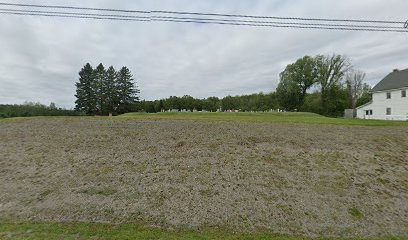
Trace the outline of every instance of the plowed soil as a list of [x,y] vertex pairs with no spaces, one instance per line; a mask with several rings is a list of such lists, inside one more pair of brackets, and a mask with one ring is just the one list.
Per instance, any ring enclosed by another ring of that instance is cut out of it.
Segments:
[[300,124],[286,124],[168,120],[133,120],[125,119],[84,117],[80,118],[35,118],[28,120],[0,121],[0,221],[63,222],[68,221],[118,223],[136,222],[159,227],[180,229],[225,228],[237,231],[268,231],[280,234],[311,236],[380,236],[385,235],[408,236],[408,127],[377,127]]

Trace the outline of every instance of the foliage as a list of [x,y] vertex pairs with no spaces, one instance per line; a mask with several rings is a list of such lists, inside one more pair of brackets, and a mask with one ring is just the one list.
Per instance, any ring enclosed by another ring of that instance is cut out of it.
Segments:
[[[306,56],[297,60],[296,62],[288,65],[280,75],[280,81],[277,90],[278,103],[285,109],[289,110],[306,111],[322,114],[326,116],[342,116],[345,108],[354,108],[362,103],[366,103],[370,99],[369,90],[367,90],[367,84],[363,83],[365,73],[358,71],[349,71],[352,67],[349,59],[341,55],[335,54],[326,56],[318,55],[314,57]],[[311,89],[318,89],[313,94],[307,92]]]
[[76,106],[75,109],[86,112],[87,114],[92,115],[98,114],[101,115],[106,115],[110,113],[117,114],[125,113],[130,111],[133,105],[138,99],[137,94],[140,92],[135,85],[133,77],[130,71],[127,67],[122,67],[118,72],[111,66],[106,70],[102,63],[98,65],[95,70],[88,62],[81,70],[79,73],[79,82],[76,83],[76,93],[75,95],[77,99],[75,102]]
[[0,118],[19,117],[43,116],[76,116],[85,115],[81,112],[72,110],[68,110],[56,107],[54,102],[48,106],[38,103],[33,103],[29,102],[22,105],[0,105]]
[[116,91],[115,96],[118,101],[117,102],[117,111],[118,113],[122,113],[129,112],[133,104],[139,100],[139,97],[137,96],[140,92],[140,91],[137,87],[134,82],[133,76],[128,68],[124,66],[120,70],[117,74],[116,87]]
[[76,83],[76,92],[75,97],[77,98],[75,102],[76,105],[75,110],[86,112],[88,114],[96,114],[97,110],[97,100],[96,93],[95,89],[97,89],[95,85],[94,76],[94,71],[91,65],[88,62],[81,70],[79,73],[79,82]]
[[321,107],[321,94],[319,91],[315,91],[315,92],[310,94],[306,94],[304,102],[302,107],[303,111],[307,112],[320,113],[322,112]]
[[365,104],[371,101],[372,101],[372,97],[371,88],[368,84],[364,83],[363,86],[363,88],[361,96],[357,101],[356,106],[360,106]]
[[[322,109],[321,113],[323,113],[327,116],[335,117],[342,116],[344,113],[344,109],[348,109],[351,104],[349,93],[346,87],[342,85],[334,85],[326,92],[326,96],[325,105],[324,105],[326,109]],[[323,108],[323,105],[320,106]]]
[[248,111],[266,111],[279,108],[277,101],[276,93],[265,94],[261,92],[262,93],[248,95],[236,96],[227,96],[221,99],[215,97],[211,97],[203,99],[197,99],[185,94],[183,97],[172,96],[168,98],[154,101],[146,101],[144,100],[133,105],[132,111],[154,113],[164,111],[170,111],[174,110],[181,111],[183,110],[188,111],[202,111],[215,112],[220,110],[225,111],[231,110]]
[[333,115],[329,108],[329,102],[334,99],[330,99],[330,95],[333,95],[333,88],[339,87],[337,86],[341,84],[341,81],[348,70],[349,70],[350,66],[349,60],[345,57],[337,54],[333,54],[330,56],[326,56],[320,55],[316,56],[316,61],[318,72],[317,83],[320,85],[322,114]]
[[303,105],[307,90],[315,83],[317,79],[318,73],[316,66],[316,59],[307,55],[302,58],[298,59],[295,63],[287,65],[285,69],[280,75],[280,82],[278,86],[276,91],[279,97],[279,101],[282,106],[289,110],[301,110]]

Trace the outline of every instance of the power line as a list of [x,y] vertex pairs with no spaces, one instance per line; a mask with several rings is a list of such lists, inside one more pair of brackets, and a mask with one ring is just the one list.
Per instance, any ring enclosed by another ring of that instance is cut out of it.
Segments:
[[349,22],[372,23],[379,23],[400,24],[404,24],[404,21],[396,21],[374,20],[350,19],[340,19],[318,18],[311,18],[289,17],[263,16],[249,15],[230,14],[210,13],[189,12],[179,11],[165,11],[155,10],[151,11],[129,10],[120,9],[104,8],[100,8],[78,7],[71,6],[51,5],[23,4],[5,3],[0,2],[0,5],[23,7],[44,8],[63,9],[84,10],[99,11],[122,12],[130,13],[134,13],[155,14],[155,13],[162,14],[192,15],[211,16],[226,17],[249,18],[271,19],[290,20],[313,21],[343,22]]
[[318,23],[314,23],[292,22],[280,22],[262,21],[240,20],[221,19],[207,18],[200,18],[182,17],[178,17],[158,16],[152,16],[152,19],[159,18],[167,19],[182,20],[187,20],[208,21],[215,21],[230,22],[243,23],[264,24],[284,24],[289,25],[310,26],[320,26],[325,27],[323,26],[334,27],[343,27],[364,28],[372,28],[393,29],[400,29],[400,27],[387,26],[365,25],[361,25],[339,24],[334,24]]
[[70,15],[64,14],[30,13],[16,12],[4,11],[0,11],[0,14],[9,14],[16,15],[35,16],[54,17],[71,18],[90,19],[105,20],[110,20],[131,21],[148,22],[153,21],[164,22],[187,23],[208,24],[229,25],[240,26],[263,27],[291,28],[310,29],[338,30],[359,31],[384,32],[403,32],[408,33],[408,31],[399,29],[389,29],[367,28],[369,27],[363,28],[339,27],[334,27],[312,26],[308,26],[296,25],[296,23],[290,23],[268,24],[256,24],[233,22],[212,21],[194,20],[182,20],[161,18],[157,18],[152,20],[141,17],[108,17],[113,15],[99,16],[98,14],[90,15],[81,15],[70,13]]
[[143,19],[152,21],[171,20],[175,20],[179,21],[183,20],[188,21],[201,21],[210,22],[217,21],[229,23],[259,24],[262,25],[291,25],[308,26],[335,27],[372,28],[397,29],[397,27],[387,26],[363,25],[356,25],[334,24],[317,23],[289,22],[287,23],[283,22],[259,21],[245,20],[225,19],[203,18],[181,17],[162,16],[154,15],[150,17],[144,16],[123,15],[111,14],[105,14],[83,13],[70,12],[52,11],[24,10],[20,10],[5,8],[0,8],[0,11],[4,12],[27,13],[35,13],[35,15],[41,14],[49,16],[52,15],[64,15],[87,16],[98,17],[98,20],[100,17],[117,18],[128,18]]
[[21,13],[21,15],[25,15],[23,14],[26,13],[31,15],[35,15],[44,16],[40,14],[49,15],[63,15],[84,16],[105,17],[118,18],[130,18],[145,19],[150,22],[151,17],[147,16],[139,16],[125,15],[109,14],[105,14],[85,13],[68,12],[54,11],[46,11],[28,10],[24,10],[8,9],[0,8],[0,12],[1,11],[5,13],[9,12],[12,13]]
[[106,20],[112,20],[131,21],[150,22],[150,20],[148,19],[140,18],[142,19],[132,18],[127,18],[107,17],[99,17],[95,16],[79,15],[73,15],[53,14],[46,14],[34,13],[30,13],[12,12],[0,11],[0,14],[20,15],[25,16],[37,16],[52,17],[71,18],[87,19]]
[[[191,23],[229,25],[240,26],[263,27],[293,28],[310,29],[340,30],[357,31],[397,32],[408,33],[408,22],[369,20],[341,19],[305,18],[258,16],[209,13],[186,12],[166,11],[143,11],[116,9],[100,8],[91,8],[67,6],[44,5],[24,4],[0,3],[0,5],[17,7],[19,8],[0,8],[0,14],[6,14],[28,16],[33,16],[56,17],[107,20],[136,21],[151,22],[149,21],[164,22]],[[64,11],[43,11],[27,9],[21,9],[21,7],[27,8],[64,9]],[[83,12],[90,11],[126,13],[126,15]],[[81,11],[69,12],[66,12],[70,10],[79,10]],[[265,19],[274,19],[274,21],[269,20],[265,21]],[[142,14],[142,16],[134,15],[136,14]],[[341,24],[332,22],[342,22]]]
[[136,13],[141,13],[150,14],[151,12],[152,11],[148,11],[128,10],[115,9],[101,8],[95,8],[81,7],[67,6],[47,5],[26,4],[20,4],[8,3],[0,2],[0,5],[9,6],[23,7],[42,8],[61,9],[81,10],[103,11],[117,12]]
[[151,12],[160,13],[171,14],[192,15],[196,15],[217,16],[227,17],[246,18],[271,19],[288,20],[314,21],[338,22],[349,22],[370,23],[379,23],[398,24],[402,24],[405,22],[397,21],[373,20],[350,19],[340,19],[318,18],[308,18],[292,17],[288,17],[266,16],[244,15],[229,14],[209,13],[188,12],[166,11],[153,11]]

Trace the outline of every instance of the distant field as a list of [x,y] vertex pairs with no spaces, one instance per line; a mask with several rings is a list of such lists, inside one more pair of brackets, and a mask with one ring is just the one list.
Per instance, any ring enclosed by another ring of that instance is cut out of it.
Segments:
[[336,238],[403,239],[408,237],[408,129],[405,122],[368,121],[324,118],[318,115],[301,113],[166,113],[162,114],[131,114],[115,117],[45,117],[0,119],[0,239],[88,239],[143,238],[158,239],[281,239]]
[[241,121],[248,122],[271,123],[280,123],[321,124],[346,125],[373,126],[408,126],[408,121],[395,121],[373,120],[350,119],[334,118],[325,117],[317,114],[300,112],[296,113],[291,112],[269,113],[253,113],[245,112],[231,113],[225,112],[212,113],[208,112],[204,113],[200,112],[190,113],[128,113],[122,115],[119,117],[137,119],[149,119],[156,120],[163,119],[196,120],[225,121]]

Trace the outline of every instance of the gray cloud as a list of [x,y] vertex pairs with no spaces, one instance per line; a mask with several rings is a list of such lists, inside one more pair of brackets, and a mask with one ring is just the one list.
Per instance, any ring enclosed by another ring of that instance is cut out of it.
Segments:
[[[149,23],[123,22],[0,15],[0,51],[2,55],[0,62],[0,103],[21,103],[25,101],[39,101],[46,104],[52,101],[69,108],[74,106],[75,83],[78,71],[87,61],[95,66],[101,62],[107,66],[112,65],[116,68],[127,66],[131,69],[141,89],[141,98],[146,99],[164,98],[173,95],[179,96],[187,94],[197,97],[221,96],[274,90],[278,83],[279,74],[288,64],[305,55],[330,54],[334,52],[348,56],[355,67],[367,72],[367,81],[372,85],[376,83],[394,68],[406,68],[406,56],[408,49],[406,42],[407,34],[389,33],[349,32],[291,29],[261,28],[209,25],[165,23],[153,22]],[[171,10],[285,16],[402,20],[406,17],[405,11],[408,6],[405,0],[369,0],[359,1],[349,0],[333,2],[320,0],[272,1],[229,0],[225,1],[190,1],[184,0],[162,1],[101,1],[91,0],[86,2],[73,0],[64,2],[67,5],[148,10]],[[46,4],[56,4],[49,0],[40,2]]]

